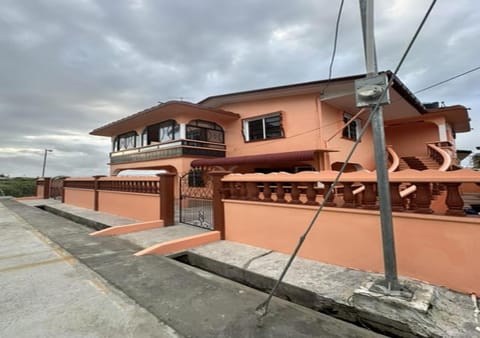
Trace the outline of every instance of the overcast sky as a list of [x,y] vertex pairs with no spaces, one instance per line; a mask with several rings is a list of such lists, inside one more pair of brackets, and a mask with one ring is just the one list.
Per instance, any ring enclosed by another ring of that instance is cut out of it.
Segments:
[[[48,156],[46,176],[66,175],[83,176],[106,174],[110,142],[109,138],[87,135],[95,128],[166,100],[181,99],[196,102],[208,96],[237,91],[323,79],[327,78],[339,1],[325,0],[244,0],[238,1],[204,0],[130,0],[107,1],[81,0],[0,0],[0,173],[16,176],[41,176],[44,148],[54,149]],[[480,1],[457,0],[438,2],[399,74],[401,80],[414,91],[480,65],[478,50],[480,34]],[[375,16],[376,40],[380,70],[394,69],[430,3],[425,0],[397,0],[393,1],[376,1]],[[448,105],[461,104],[471,108],[472,132],[457,135],[457,148],[471,150],[480,145],[480,92],[479,71],[417,95],[422,102],[443,101]],[[337,54],[333,70],[333,77],[365,73],[358,0],[346,0],[340,26]]]

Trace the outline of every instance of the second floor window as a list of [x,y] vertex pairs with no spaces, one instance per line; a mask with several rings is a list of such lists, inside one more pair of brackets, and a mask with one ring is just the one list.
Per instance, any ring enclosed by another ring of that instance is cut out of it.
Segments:
[[142,145],[148,145],[153,143],[151,142],[157,142],[159,143],[171,141],[180,138],[180,128],[178,124],[177,124],[175,120],[168,120],[160,123],[148,126],[145,130],[142,135]]
[[284,136],[282,125],[282,116],[280,112],[275,113],[255,118],[247,119],[243,121],[243,130],[245,141],[265,140],[268,139],[280,138]]
[[188,123],[186,127],[186,138],[190,140],[196,140],[209,142],[216,143],[224,143],[224,132],[222,127],[215,123],[207,121],[199,120],[193,120]]
[[[343,128],[342,133],[342,137],[345,138],[356,141],[358,139],[359,131],[360,133],[361,124],[359,119],[355,119],[347,126]],[[353,116],[353,115],[344,112],[343,117],[343,123],[346,124],[350,121]]]
[[126,149],[135,148],[136,146],[137,133],[133,131],[128,133],[127,133],[117,136],[114,142],[113,150],[116,151],[124,150]]

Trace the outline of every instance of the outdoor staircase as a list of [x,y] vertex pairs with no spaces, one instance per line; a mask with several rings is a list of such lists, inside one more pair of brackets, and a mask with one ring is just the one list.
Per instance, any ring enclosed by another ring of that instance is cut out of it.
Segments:
[[412,169],[419,170],[426,170],[428,169],[437,170],[440,168],[440,164],[428,156],[405,156],[400,158],[399,169],[400,170]]

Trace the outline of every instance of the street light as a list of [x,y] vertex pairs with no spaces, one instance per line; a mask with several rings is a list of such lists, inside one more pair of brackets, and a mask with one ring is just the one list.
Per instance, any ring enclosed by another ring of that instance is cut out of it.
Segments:
[[44,157],[42,171],[42,176],[40,177],[44,177],[46,164],[47,154],[47,152],[53,152],[53,150],[51,149],[45,149],[44,152]]

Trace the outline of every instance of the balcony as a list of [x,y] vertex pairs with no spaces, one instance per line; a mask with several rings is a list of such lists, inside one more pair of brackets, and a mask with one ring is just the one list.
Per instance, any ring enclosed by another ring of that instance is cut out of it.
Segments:
[[226,148],[225,144],[186,139],[181,139],[168,142],[151,144],[147,146],[140,147],[113,152],[110,153],[110,164],[114,164],[134,162],[138,162],[155,160],[185,156],[194,157],[225,157]]

